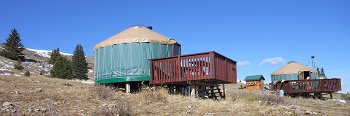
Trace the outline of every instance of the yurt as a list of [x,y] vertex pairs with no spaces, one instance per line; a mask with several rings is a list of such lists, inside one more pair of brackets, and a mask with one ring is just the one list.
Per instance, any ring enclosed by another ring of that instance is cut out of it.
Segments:
[[272,82],[284,80],[299,80],[314,79],[318,79],[318,76],[317,71],[314,70],[306,66],[295,61],[291,61],[293,62],[290,62],[279,69],[271,74],[271,80]]
[[95,75],[94,73],[95,79],[97,84],[112,83],[119,83],[142,82],[149,81],[150,75],[150,67],[148,59],[166,57],[175,56],[180,55],[181,45],[175,40],[158,33],[152,30],[152,27],[138,26],[133,26],[97,44],[94,49],[95,67],[94,66]]

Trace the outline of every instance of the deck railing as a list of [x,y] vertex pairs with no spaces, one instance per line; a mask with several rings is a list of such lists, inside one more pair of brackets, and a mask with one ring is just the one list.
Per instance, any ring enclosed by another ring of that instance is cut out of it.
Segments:
[[337,79],[321,79],[303,80],[297,80],[287,81],[283,83],[273,84],[271,84],[272,90],[276,90],[281,89],[287,94],[292,93],[321,93],[336,92],[341,90],[341,80],[336,78]]
[[193,54],[187,55],[183,55],[175,57],[171,57],[154,59],[150,59],[150,84],[157,84],[178,83],[184,83],[194,81],[201,81],[211,83],[232,83],[236,82],[237,78],[236,66],[236,62],[226,57],[215,52],[207,52],[203,53]]

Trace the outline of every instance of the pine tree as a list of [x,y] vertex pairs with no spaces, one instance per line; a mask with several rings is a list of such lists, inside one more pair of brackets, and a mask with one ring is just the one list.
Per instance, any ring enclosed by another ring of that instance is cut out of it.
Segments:
[[72,59],[72,78],[80,79],[84,79],[84,80],[88,79],[87,76],[88,69],[87,66],[87,62],[85,58],[85,55],[82,45],[78,44],[75,49]]
[[326,77],[325,72],[323,66],[321,69],[321,76]]
[[22,61],[19,59],[18,59],[16,64],[14,66],[15,69],[19,70],[23,70],[24,68],[22,66]]
[[59,48],[52,50],[50,59],[49,60],[49,64],[54,64],[57,59],[57,58],[61,56]]
[[24,47],[22,43],[21,42],[20,36],[16,29],[12,29],[14,30],[11,30],[11,33],[4,44],[4,49],[1,53],[1,55],[5,57],[13,60],[18,60],[19,58],[22,62],[24,59],[25,58],[23,53],[22,52],[24,49]]
[[53,69],[50,70],[50,73],[52,77],[66,79],[71,79],[72,77],[72,72],[70,63],[71,63],[68,59],[62,56],[59,56],[56,60],[54,64],[53,65]]
[[27,71],[23,74],[25,75],[23,76],[30,77],[30,73],[29,70],[25,70]]

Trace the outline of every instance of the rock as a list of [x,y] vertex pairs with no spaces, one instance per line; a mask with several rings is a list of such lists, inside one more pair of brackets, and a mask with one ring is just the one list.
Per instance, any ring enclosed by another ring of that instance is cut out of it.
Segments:
[[34,111],[30,108],[26,109],[29,111],[27,112],[31,112]]
[[312,115],[314,113],[310,111],[306,111],[305,114],[308,115]]
[[214,116],[216,114],[214,113],[207,113],[202,116]]
[[102,108],[100,107],[104,107],[108,106],[108,104],[104,104],[106,103],[102,104],[98,107]]
[[12,109],[11,111],[12,113],[16,113],[17,110],[16,109]]
[[4,102],[2,105],[3,109],[2,107],[1,111],[7,111],[7,112],[11,111],[13,113],[17,112],[16,111],[16,109],[14,109],[14,104],[9,102]]
[[20,91],[16,90],[15,89],[15,93],[16,95],[20,94]]
[[41,110],[39,109],[34,109],[35,112],[39,112]]
[[5,108],[12,108],[14,105],[12,103],[8,102],[4,102],[2,106]]
[[41,108],[40,111],[42,112],[46,112],[47,110],[47,108]]
[[318,113],[316,112],[312,112],[313,115],[318,115]]
[[33,91],[36,92],[42,92],[43,91],[42,88],[37,88]]

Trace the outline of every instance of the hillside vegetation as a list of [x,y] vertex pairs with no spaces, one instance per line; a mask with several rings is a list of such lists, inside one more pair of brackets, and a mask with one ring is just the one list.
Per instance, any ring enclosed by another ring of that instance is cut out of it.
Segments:
[[152,90],[148,89],[136,94],[127,94],[120,92],[116,92],[114,88],[82,83],[76,80],[66,80],[46,77],[40,75],[35,77],[13,76],[0,76],[0,115],[31,115],[35,116],[40,115],[148,115],[152,116],[157,115],[205,115],[209,116],[214,115],[338,115],[350,115],[350,103],[341,103],[334,100],[320,100],[297,98],[290,98],[286,97],[282,98],[257,92],[247,92],[244,90],[239,90],[234,87],[227,87],[228,95],[226,100],[203,100],[177,95],[169,95],[164,89]]

